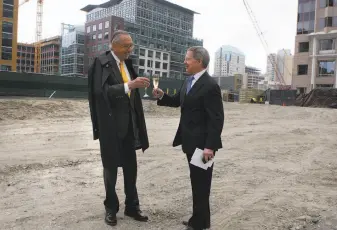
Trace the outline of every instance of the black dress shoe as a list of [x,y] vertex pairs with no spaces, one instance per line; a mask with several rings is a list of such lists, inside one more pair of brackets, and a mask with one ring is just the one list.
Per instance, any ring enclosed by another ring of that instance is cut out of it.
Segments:
[[186,226],[188,227],[184,230],[196,230],[192,227],[190,226]]
[[116,226],[117,224],[117,220],[116,215],[111,213],[112,212],[106,212],[105,219],[106,224],[110,225],[111,226]]
[[188,221],[183,221],[182,223],[183,225],[188,226],[189,225]]
[[190,226],[186,226],[188,227],[184,230],[207,230],[205,229],[197,229]]
[[[185,230],[198,230],[190,226],[189,225],[188,221],[184,221],[181,223],[187,227]],[[202,229],[200,230],[205,230],[203,229]]]
[[138,221],[143,222],[147,222],[148,220],[148,216],[144,215],[143,215],[141,211],[131,212],[129,212],[125,211],[124,213],[125,215],[130,217]]

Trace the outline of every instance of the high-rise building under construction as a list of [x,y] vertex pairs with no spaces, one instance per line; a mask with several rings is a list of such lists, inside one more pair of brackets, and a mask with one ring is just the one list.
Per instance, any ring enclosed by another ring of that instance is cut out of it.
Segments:
[[2,71],[16,71],[17,53],[17,41],[18,19],[18,4],[19,0],[2,0],[0,3],[0,17],[1,29],[2,31],[0,35],[1,48],[0,69]]
[[187,48],[191,46],[202,46],[204,41],[193,38],[193,30],[194,16],[195,12],[164,0],[112,0],[99,5],[88,5],[81,10],[87,12],[86,25],[86,58],[85,62],[86,72],[94,57],[107,50],[109,46],[112,33],[117,29],[124,29],[130,33],[135,44],[133,55],[131,57],[134,61],[135,68],[141,75],[145,72],[152,74],[159,74],[164,77],[169,77],[181,79],[185,70],[183,62]]

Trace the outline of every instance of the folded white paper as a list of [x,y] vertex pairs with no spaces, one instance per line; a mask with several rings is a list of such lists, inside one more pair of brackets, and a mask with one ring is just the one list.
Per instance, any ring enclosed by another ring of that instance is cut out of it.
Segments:
[[213,159],[208,161],[205,165],[205,162],[204,164],[202,160],[204,156],[203,155],[203,150],[196,148],[196,149],[191,159],[190,163],[205,170],[207,170],[207,168],[212,166],[213,162]]

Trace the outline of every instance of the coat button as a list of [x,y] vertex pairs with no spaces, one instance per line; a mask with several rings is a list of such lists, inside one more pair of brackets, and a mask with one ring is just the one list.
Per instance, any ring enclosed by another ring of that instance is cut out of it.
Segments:
[[109,117],[110,116],[113,114],[109,113]]

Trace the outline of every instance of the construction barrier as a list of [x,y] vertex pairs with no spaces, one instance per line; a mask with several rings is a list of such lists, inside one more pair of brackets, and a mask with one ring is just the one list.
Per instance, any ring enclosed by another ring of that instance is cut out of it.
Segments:
[[239,94],[239,102],[242,103],[250,103],[251,99],[251,98],[255,98],[260,95],[264,93],[264,91],[263,90],[253,89],[240,89]]
[[295,90],[277,90],[269,89],[265,91],[265,101],[268,101],[270,105],[275,105],[290,106],[295,104],[296,99],[296,95],[297,91]]
[[223,101],[228,102],[238,102],[239,100],[239,94],[230,92],[224,92],[222,95]]
[[[44,97],[67,98],[87,98],[88,88],[88,78],[70,77],[29,73],[4,72],[0,72],[0,96],[13,96],[36,97]],[[181,87],[184,81],[171,78],[160,78],[159,87],[170,94],[175,94]],[[152,86],[147,89],[148,98],[143,98],[145,99],[156,100],[152,96]],[[145,94],[145,89],[139,89],[142,98]]]

